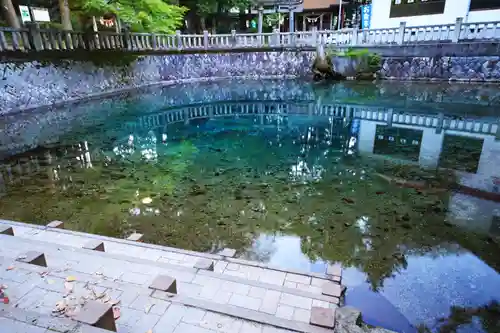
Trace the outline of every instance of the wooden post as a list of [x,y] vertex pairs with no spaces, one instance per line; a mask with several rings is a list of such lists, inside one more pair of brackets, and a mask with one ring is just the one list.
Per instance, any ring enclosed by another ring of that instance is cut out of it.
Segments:
[[209,31],[205,30],[203,32],[203,43],[205,50],[207,50],[209,46],[208,43],[209,45],[209,37],[208,32]]
[[406,22],[401,22],[400,25],[398,35],[397,44],[402,45],[404,43],[405,31],[406,26]]
[[461,30],[462,28],[463,18],[461,17],[456,18],[455,29],[453,37],[452,42],[457,43],[459,42],[460,38]]

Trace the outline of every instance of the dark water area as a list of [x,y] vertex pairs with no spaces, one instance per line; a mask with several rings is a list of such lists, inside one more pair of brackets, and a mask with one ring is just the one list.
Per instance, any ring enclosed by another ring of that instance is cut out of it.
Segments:
[[0,204],[1,218],[39,224],[55,220],[65,220],[67,228],[122,238],[133,231],[144,233],[147,242],[211,253],[225,247],[237,248],[240,257],[296,269],[323,272],[328,261],[344,265],[343,283],[347,286],[346,303],[360,308],[367,322],[401,332],[500,332],[500,176],[500,88],[492,86],[401,84],[341,84],[334,86],[318,86],[296,81],[243,81],[160,88],[33,114],[18,114],[0,118],[1,132]]

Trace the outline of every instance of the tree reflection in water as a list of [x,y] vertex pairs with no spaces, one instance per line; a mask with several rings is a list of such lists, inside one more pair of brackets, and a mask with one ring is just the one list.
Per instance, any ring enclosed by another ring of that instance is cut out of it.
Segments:
[[[278,249],[276,240],[288,235],[300,239],[300,249],[312,262],[323,261],[340,262],[346,267],[354,267],[365,273],[373,290],[380,290],[388,279],[407,269],[407,256],[439,256],[470,251],[498,271],[500,267],[498,237],[461,228],[448,219],[448,211],[452,193],[447,189],[457,181],[455,174],[441,169],[421,170],[416,164],[402,163],[407,141],[399,140],[401,149],[378,146],[384,154],[393,155],[400,159],[382,159],[376,154],[358,154],[361,134],[353,130],[356,121],[348,117],[293,115],[280,114],[277,106],[274,114],[195,119],[167,124],[147,125],[134,131],[127,129],[93,132],[78,138],[67,137],[54,147],[42,148],[12,157],[4,163],[5,194],[0,200],[3,218],[41,223],[53,220],[64,220],[69,228],[119,237],[136,230],[146,235],[145,241],[200,251],[213,251],[231,246],[250,259],[268,262]],[[379,141],[402,135],[409,131],[387,132],[377,129],[374,133]],[[407,140],[410,145],[420,144],[426,138],[419,137]],[[406,180],[403,186],[386,178]],[[413,161],[417,150],[411,147]]]

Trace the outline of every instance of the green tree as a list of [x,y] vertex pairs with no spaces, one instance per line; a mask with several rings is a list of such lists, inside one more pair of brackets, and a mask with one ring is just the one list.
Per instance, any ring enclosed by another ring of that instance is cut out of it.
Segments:
[[133,30],[142,31],[172,33],[183,25],[184,15],[188,9],[185,7],[169,4],[162,0],[123,0],[119,2],[115,1],[99,0],[77,0],[83,12],[89,15],[98,15],[113,14],[120,18],[122,22],[131,26]]

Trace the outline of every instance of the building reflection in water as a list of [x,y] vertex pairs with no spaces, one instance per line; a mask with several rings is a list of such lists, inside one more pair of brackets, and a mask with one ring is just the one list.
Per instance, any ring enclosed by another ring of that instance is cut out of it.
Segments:
[[[241,102],[187,107],[141,117],[135,121],[124,124],[122,130],[129,133],[123,140],[116,142],[113,148],[114,157],[126,158],[138,152],[145,160],[153,162],[158,159],[158,145],[168,146],[168,126],[178,123],[195,123],[201,119],[253,117],[255,126],[275,127],[276,137],[268,142],[281,147],[281,141],[290,128],[303,128],[302,133],[294,132],[296,145],[300,153],[295,164],[290,168],[290,177],[295,180],[310,181],[320,179],[324,170],[320,155],[317,161],[308,161],[306,157],[311,147],[323,145],[325,150],[323,158],[327,158],[329,146],[336,142],[341,142],[341,149],[347,157],[355,154],[369,155],[416,165],[426,169],[453,168],[460,184],[467,188],[475,189],[480,194],[486,192],[495,194],[500,192],[500,152],[499,127],[496,119],[465,119],[439,114],[434,115],[410,113],[398,113],[392,109],[371,108],[346,105],[320,105],[316,103],[298,102],[291,103],[275,102],[246,103]],[[2,166],[0,177],[0,196],[8,193],[9,184],[17,181],[15,177],[21,177],[41,168],[39,159],[43,159],[43,167],[49,168],[49,179],[65,188],[65,167],[93,168],[92,155],[87,140],[61,148],[48,149],[43,156],[36,154],[29,156],[23,153],[19,159]],[[449,220],[465,228],[473,223],[472,229],[498,234],[500,215],[500,194],[489,196],[487,200],[473,193],[453,193],[449,206]],[[60,165],[61,161],[68,163],[67,155],[75,155],[72,165]]]

